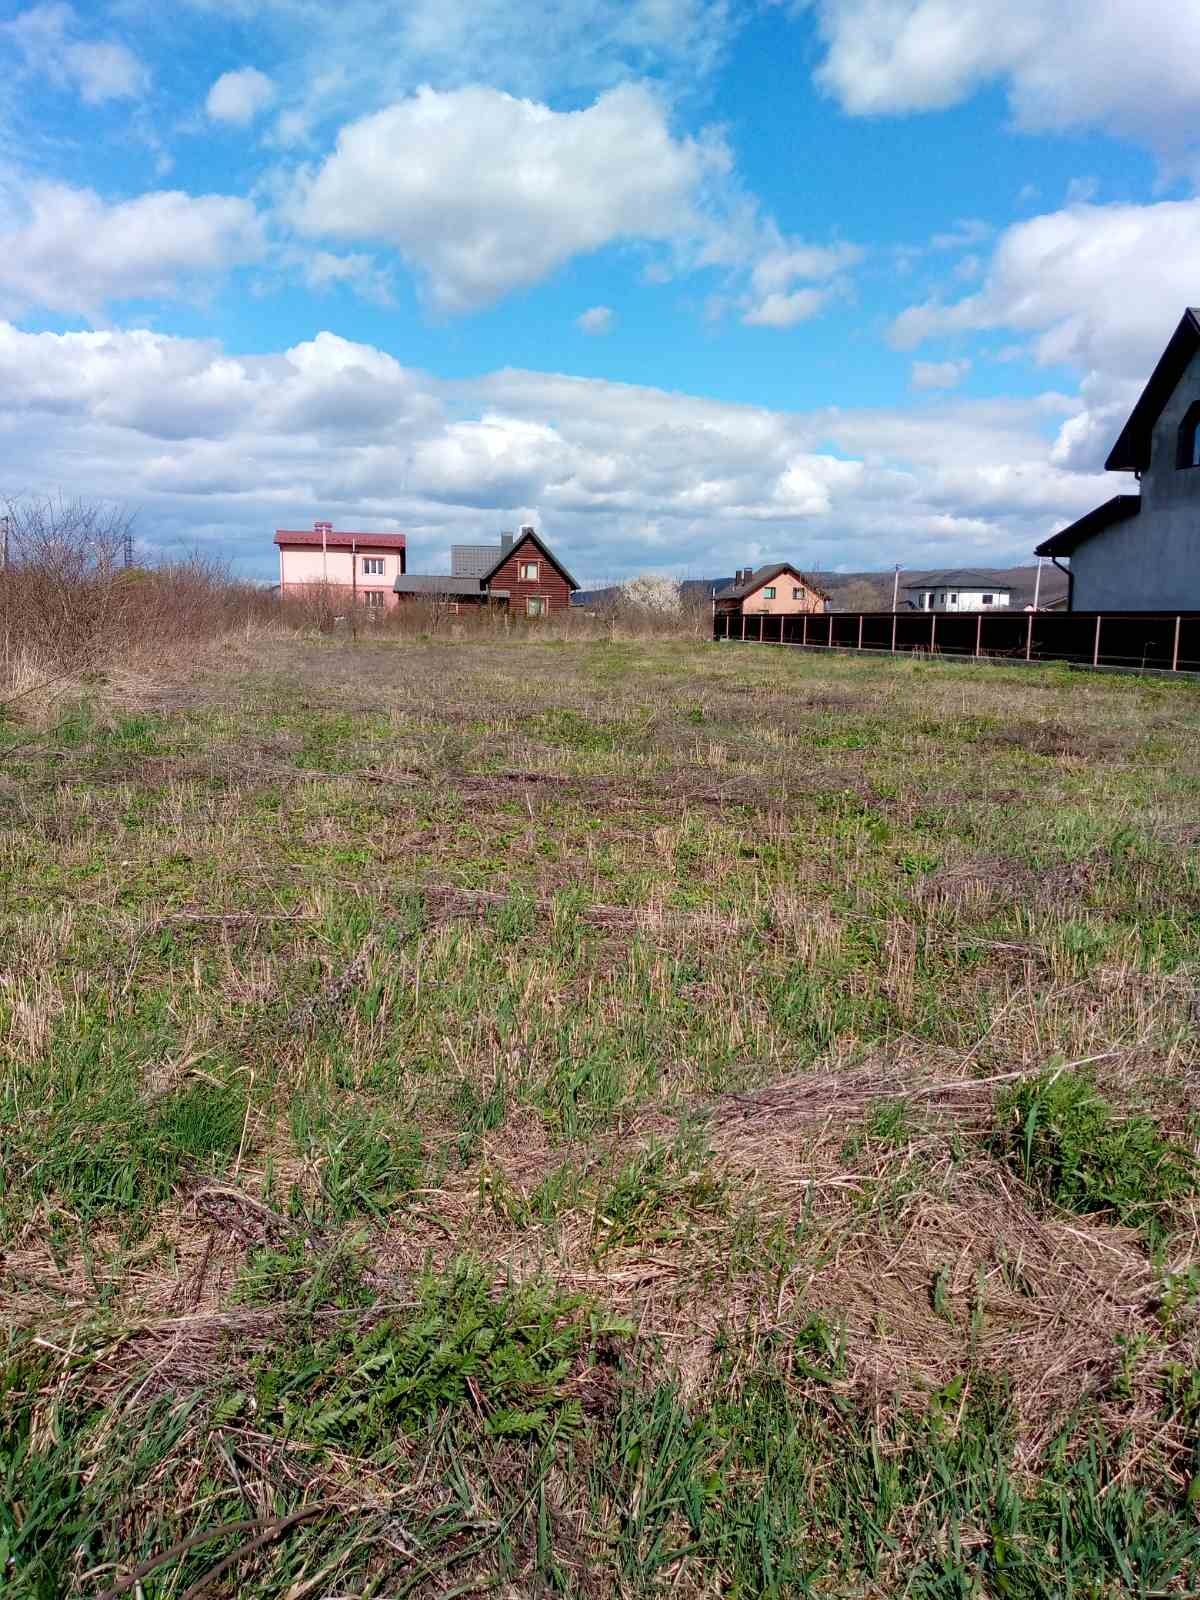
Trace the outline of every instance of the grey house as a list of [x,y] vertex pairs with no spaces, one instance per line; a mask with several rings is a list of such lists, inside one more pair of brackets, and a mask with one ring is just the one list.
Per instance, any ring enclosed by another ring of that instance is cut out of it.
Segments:
[[1140,493],[1122,493],[1039,545],[1035,554],[1054,559],[1070,558],[1070,609],[1084,611],[1125,610],[1200,610],[1200,309],[1192,308],[1185,313],[1105,463],[1108,471],[1131,473],[1140,481]]

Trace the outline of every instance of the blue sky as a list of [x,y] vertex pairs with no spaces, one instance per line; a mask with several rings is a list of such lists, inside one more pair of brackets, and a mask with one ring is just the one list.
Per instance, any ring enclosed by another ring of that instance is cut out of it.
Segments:
[[437,569],[450,541],[535,521],[589,582],[646,570],[705,575],[776,555],[831,569],[1020,560],[1048,533],[1123,486],[1098,471],[1108,444],[1186,302],[1200,300],[1200,12],[1147,0],[574,0],[341,0],[51,2],[2,11],[0,57],[11,92],[0,126],[0,362],[5,364],[0,492],[111,498],[133,510],[145,554],[203,548],[255,577],[272,573],[272,529],[315,521],[409,532],[413,568]]

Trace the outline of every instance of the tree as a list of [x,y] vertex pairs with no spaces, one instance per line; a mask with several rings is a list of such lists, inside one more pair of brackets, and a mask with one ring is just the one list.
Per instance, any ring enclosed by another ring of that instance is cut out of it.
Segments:
[[678,581],[664,575],[647,574],[625,581],[620,588],[620,601],[623,605],[661,617],[677,617],[682,609],[682,587]]

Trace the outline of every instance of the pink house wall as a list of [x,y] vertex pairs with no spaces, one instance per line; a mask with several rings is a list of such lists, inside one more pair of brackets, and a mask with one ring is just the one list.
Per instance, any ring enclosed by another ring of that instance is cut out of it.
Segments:
[[[331,548],[325,551],[315,546],[279,546],[281,594],[293,595],[325,582],[351,590],[355,583],[354,562],[358,563],[357,586],[360,604],[366,591],[377,590],[385,594],[385,606],[389,609],[398,604],[399,597],[394,592],[394,581],[401,571],[401,553],[395,550],[372,550],[369,545],[360,545],[357,552]],[[364,573],[362,564],[365,557],[382,558],[384,563],[383,575]]]
[[[741,604],[744,614],[782,614],[821,613],[824,609],[824,599],[810,591],[798,578],[785,572],[746,597]],[[776,594],[774,599],[764,599],[763,589],[775,586]],[[800,589],[801,599],[793,599],[793,589]]]

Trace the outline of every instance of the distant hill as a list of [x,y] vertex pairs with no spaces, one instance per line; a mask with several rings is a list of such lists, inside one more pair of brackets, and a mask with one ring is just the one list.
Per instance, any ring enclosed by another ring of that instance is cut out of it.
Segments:
[[[891,610],[893,571],[876,572],[828,573],[809,570],[809,575],[830,594],[834,608],[841,610]],[[1036,580],[1036,566],[1031,565],[1008,568],[972,568],[998,584],[1006,584],[1012,588],[1011,605],[1017,610],[1033,602]],[[1040,604],[1044,605],[1067,594],[1066,575],[1047,562],[1042,569]],[[733,577],[729,576],[687,581],[682,584],[685,600],[693,603],[732,583]],[[573,604],[591,608],[602,607],[615,601],[618,589],[616,585],[590,590],[581,590],[573,598]],[[942,569],[903,569],[900,584],[918,583]],[[909,602],[902,588],[899,601],[903,609]]]

